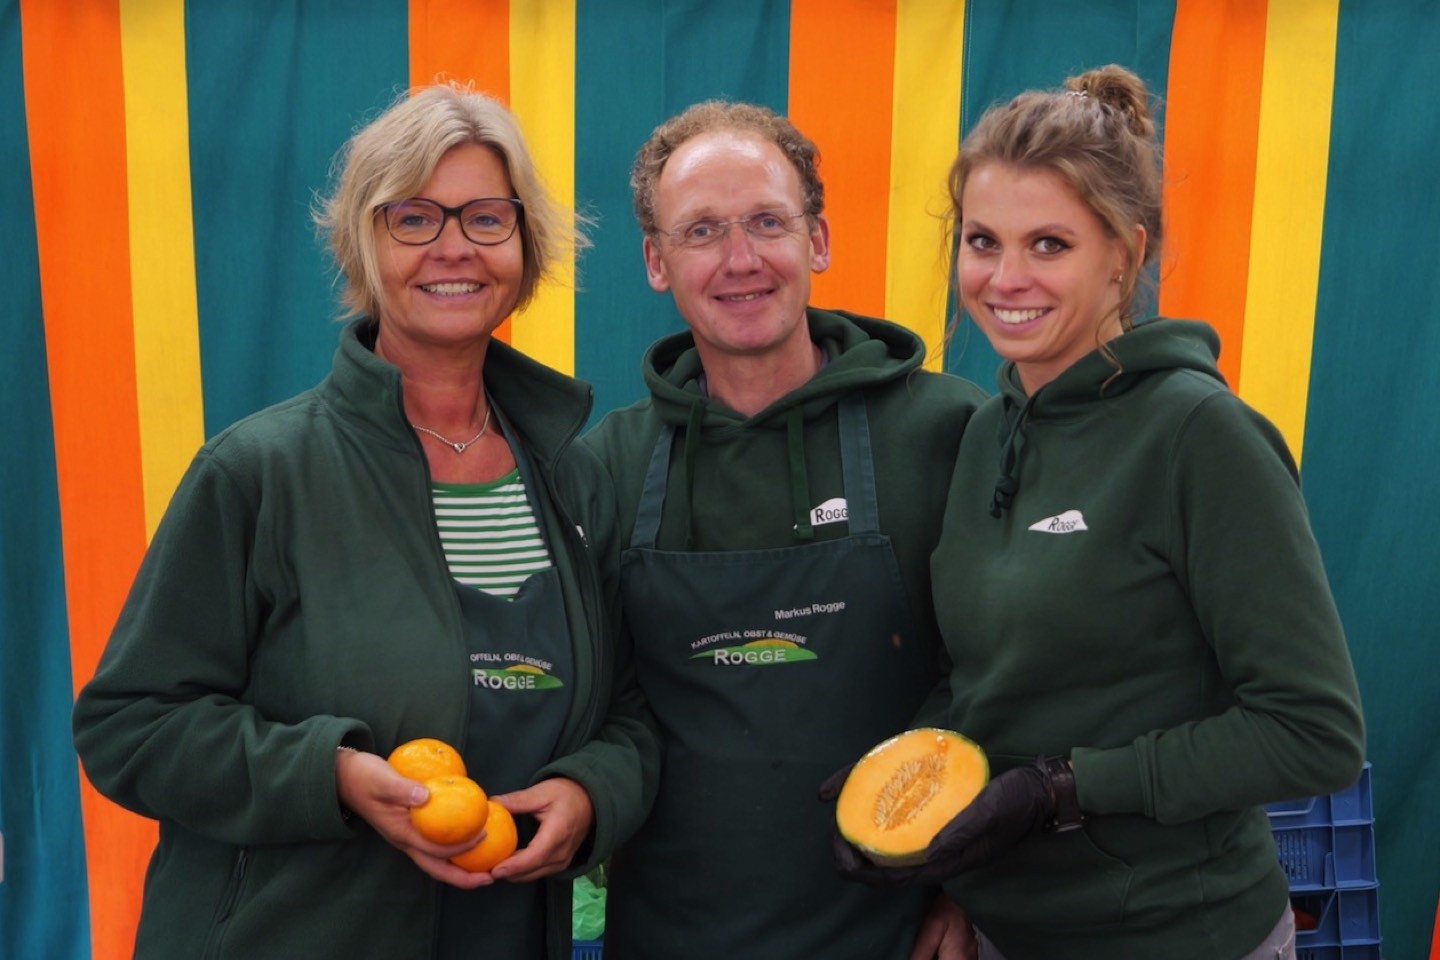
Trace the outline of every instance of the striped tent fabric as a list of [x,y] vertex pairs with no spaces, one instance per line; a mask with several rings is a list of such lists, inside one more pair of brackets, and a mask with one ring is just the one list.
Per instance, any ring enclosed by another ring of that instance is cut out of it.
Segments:
[[0,0],[0,285],[6,292],[0,422],[0,957],[129,957],[155,825],[100,799],[78,769],[68,722],[74,692],[92,673],[143,552],[180,475],[203,439],[244,415],[313,385],[327,370],[337,335],[338,283],[310,217],[345,138],[410,87],[443,78],[474,82],[515,109],[549,186],[590,220],[593,245],[501,335],[536,358],[595,384],[598,413],[640,397],[639,357],[650,341],[681,326],[670,300],[647,289],[628,192],[628,163],[654,125],[699,99],[755,100],[787,113],[820,144],[835,257],[812,302],[892,318],[917,330],[930,346],[930,365],[993,386],[996,359],[981,335],[954,320],[942,226],[945,177],[961,135],[991,103],[1108,62],[1135,68],[1161,99],[1168,215],[1156,304],[1164,315],[1208,319],[1223,335],[1222,369],[1233,389],[1277,423],[1301,462],[1310,510],[1351,642],[1367,710],[1387,954],[1421,956],[1431,932],[1440,848],[1440,766],[1429,738],[1440,726],[1434,679],[1439,600],[1433,475],[1440,467],[1440,272],[1434,265],[1440,207],[1431,158],[1440,144],[1440,8],[1425,0],[775,0]]

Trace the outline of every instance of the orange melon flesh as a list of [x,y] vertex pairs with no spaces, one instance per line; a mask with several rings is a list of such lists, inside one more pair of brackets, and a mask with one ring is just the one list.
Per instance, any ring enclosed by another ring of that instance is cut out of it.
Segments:
[[934,728],[919,728],[902,733],[875,746],[858,761],[845,781],[837,801],[836,816],[840,834],[880,866],[906,866],[924,862],[926,848],[938,831],[973,800],[989,779],[988,759],[979,746],[956,732]]

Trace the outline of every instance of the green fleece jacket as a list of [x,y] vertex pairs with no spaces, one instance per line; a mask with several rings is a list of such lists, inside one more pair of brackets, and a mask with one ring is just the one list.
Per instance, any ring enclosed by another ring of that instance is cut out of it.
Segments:
[[[102,794],[160,824],[160,840],[147,873],[136,958],[432,958],[438,885],[358,818],[347,822],[337,801],[333,756],[341,742],[383,755],[407,739],[429,735],[463,747],[471,696],[459,605],[435,527],[426,459],[404,416],[399,371],[372,354],[374,327],[360,320],[343,333],[332,372],[318,387],[237,423],[205,444],[186,473],[154,538],[94,678],[81,691],[74,712],[75,742],[87,775]],[[612,503],[607,478],[587,451],[569,445],[590,411],[591,389],[494,342],[487,355],[485,379],[511,437],[532,463],[537,512],[560,576],[577,675],[555,759],[533,777],[565,776],[582,783],[595,803],[594,831],[571,875],[600,860],[640,823],[657,775],[658,746],[626,665],[612,658],[618,612]],[[547,880],[548,958],[569,957],[570,881]]]
[[[923,371],[924,343],[912,331],[884,321],[812,308],[808,312],[809,335],[825,350],[826,362],[813,379],[748,419],[705,395],[700,359],[689,332],[665,338],[648,350],[643,369],[650,398],[605,417],[583,440],[607,464],[616,488],[622,543],[629,543],[646,471],[660,431],[682,427],[673,447],[657,550],[701,553],[771,549],[836,540],[849,534],[848,524],[814,516],[813,509],[842,493],[837,401],[858,391],[867,403],[881,532],[889,538],[921,645],[935,664],[935,680],[943,679],[943,657],[933,611],[927,561],[938,537],[944,500],[962,432],[985,394],[961,378]],[[677,876],[662,889],[634,889],[619,858],[612,866],[609,909],[682,917],[716,914],[713,928],[670,931],[686,939],[688,956],[800,957],[796,943],[830,943],[825,956],[908,957],[920,893],[869,892],[869,914],[895,910],[892,929],[908,930],[910,939],[878,947],[855,942],[844,916],[828,932],[802,905],[848,885],[826,858],[788,853],[802,839],[766,826],[764,811],[737,810],[734,829],[747,837],[764,834],[773,856],[748,866],[765,897],[718,888],[706,879],[705,862],[731,865],[739,847],[723,834],[713,835],[695,876]],[[740,946],[723,919],[727,909],[749,911],[742,922],[765,933]],[[912,691],[876,689],[873,696],[919,703],[925,697],[923,685]],[[738,730],[754,728],[763,743],[765,721],[733,706]],[[636,955],[665,956],[675,945],[658,940]],[[684,726],[688,717],[657,716],[663,731]],[[646,827],[636,836],[647,844],[666,845]],[[646,937],[646,923],[631,922],[634,937]],[[817,801],[816,818],[828,815]]]
[[1345,639],[1299,489],[1296,468],[1279,431],[1228,391],[1215,365],[1219,339],[1204,324],[1156,319],[1108,343],[1121,372],[1096,350],[1029,397],[1010,362],[1000,368],[1000,394],[979,410],[963,440],[933,573],[940,622],[952,662],[950,726],[975,739],[990,754],[994,773],[1046,753],[1071,756],[1086,824],[1080,831],[1032,836],[994,865],[956,877],[946,888],[1010,960],[1234,959],[1253,949],[1280,918],[1288,892],[1261,804],[1334,791],[1354,782],[1364,758],[1364,735],[1358,692]]

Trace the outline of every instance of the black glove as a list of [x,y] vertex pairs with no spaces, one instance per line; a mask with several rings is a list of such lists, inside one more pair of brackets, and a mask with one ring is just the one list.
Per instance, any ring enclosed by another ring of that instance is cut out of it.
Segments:
[[850,764],[831,774],[819,787],[818,798],[823,802],[833,801],[837,799],[850,773],[854,768],[854,764]]
[[1081,820],[1070,763],[1063,758],[1041,757],[1032,765],[1014,768],[990,781],[974,800],[939,831],[927,848],[925,861],[912,867],[884,867],[876,865],[836,833],[832,847],[839,870],[848,877],[872,884],[937,884],[954,875],[986,864],[1030,834],[1044,830],[1068,830],[1080,825]]

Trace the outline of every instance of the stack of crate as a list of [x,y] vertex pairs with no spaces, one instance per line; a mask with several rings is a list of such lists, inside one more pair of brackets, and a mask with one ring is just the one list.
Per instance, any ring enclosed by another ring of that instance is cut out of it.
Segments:
[[1371,788],[1371,765],[1367,762],[1354,786],[1335,794],[1266,806],[1280,861],[1289,881],[1292,902],[1297,918],[1297,960],[1377,960],[1381,958],[1373,810]]

